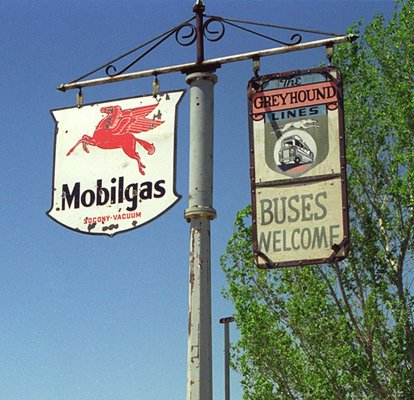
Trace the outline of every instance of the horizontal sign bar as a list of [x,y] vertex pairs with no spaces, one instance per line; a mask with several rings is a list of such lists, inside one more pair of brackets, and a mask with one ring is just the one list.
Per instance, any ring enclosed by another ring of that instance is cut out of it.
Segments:
[[326,46],[331,46],[336,44],[355,41],[359,36],[355,34],[341,36],[293,45],[246,53],[213,59],[200,63],[189,63],[137,72],[119,75],[119,76],[100,78],[90,80],[61,84],[57,89],[64,92],[68,90],[79,89],[85,87],[95,86],[129,80],[176,72],[184,72],[186,71],[197,72],[197,70],[215,69],[222,64],[281,54]]

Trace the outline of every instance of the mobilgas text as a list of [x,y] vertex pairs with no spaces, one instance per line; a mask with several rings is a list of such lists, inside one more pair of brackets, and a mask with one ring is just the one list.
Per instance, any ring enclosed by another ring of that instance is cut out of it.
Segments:
[[136,182],[125,185],[124,177],[111,178],[109,187],[103,183],[103,179],[97,179],[95,189],[81,187],[81,182],[77,182],[70,186],[67,184],[62,184],[62,194],[61,211],[72,208],[77,209],[82,207],[103,206],[109,204],[118,204],[129,203],[125,210],[132,211],[136,210],[140,201],[143,200],[162,198],[166,193],[165,186],[165,180],[159,180],[155,182],[147,181],[140,183]]

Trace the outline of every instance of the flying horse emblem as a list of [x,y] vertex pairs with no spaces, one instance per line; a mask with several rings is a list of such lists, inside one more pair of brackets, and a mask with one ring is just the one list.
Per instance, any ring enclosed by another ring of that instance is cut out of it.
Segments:
[[119,105],[103,107],[99,110],[106,115],[97,125],[92,137],[85,134],[65,155],[69,156],[79,144],[82,144],[83,150],[89,154],[88,145],[97,147],[103,149],[117,149],[121,148],[127,156],[137,161],[139,172],[145,176],[145,166],[141,161],[140,157],[136,149],[136,143],[140,144],[150,156],[156,151],[155,146],[147,141],[135,137],[134,135],[151,130],[165,122],[158,119],[145,118],[159,105],[157,104],[123,110]]

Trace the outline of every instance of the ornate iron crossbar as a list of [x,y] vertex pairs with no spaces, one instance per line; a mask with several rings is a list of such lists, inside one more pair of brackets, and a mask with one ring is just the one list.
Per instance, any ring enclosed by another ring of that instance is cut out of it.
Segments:
[[[79,89],[83,87],[124,80],[179,71],[190,71],[205,66],[206,68],[217,67],[223,63],[232,62],[250,58],[255,59],[265,56],[321,46],[331,46],[336,43],[355,40],[357,35],[344,35],[264,23],[226,18],[218,16],[204,15],[205,7],[202,1],[198,0],[192,9],[195,15],[143,44],[79,77],[66,84],[59,85],[58,90],[65,91],[71,89]],[[204,39],[211,42],[217,42],[222,39],[226,31],[226,26],[232,27],[287,47],[259,51],[255,53],[248,53],[225,57],[206,61],[204,57]],[[126,73],[132,67],[173,35],[180,46],[189,46],[196,44],[197,50],[195,63],[191,63],[145,71],[141,73]],[[280,40],[247,27],[245,25],[266,28],[295,31],[290,38],[290,42]],[[302,37],[301,33],[307,33],[331,36],[332,38],[302,44]],[[145,48],[145,51],[124,67],[118,70],[115,63]],[[89,80],[83,80],[104,69],[107,78]]]

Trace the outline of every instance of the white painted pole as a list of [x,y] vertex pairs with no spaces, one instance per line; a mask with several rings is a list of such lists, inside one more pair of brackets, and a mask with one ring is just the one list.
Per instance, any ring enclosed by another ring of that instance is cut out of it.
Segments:
[[213,149],[214,85],[217,81],[216,75],[210,72],[197,72],[188,75],[186,80],[190,87],[190,149],[189,172],[189,207],[185,213],[185,217],[190,224],[190,279],[189,286],[188,347],[187,400],[212,400],[212,360],[211,305],[211,266],[210,243],[210,220],[215,219],[216,213],[212,206],[213,182]]

